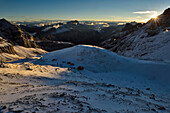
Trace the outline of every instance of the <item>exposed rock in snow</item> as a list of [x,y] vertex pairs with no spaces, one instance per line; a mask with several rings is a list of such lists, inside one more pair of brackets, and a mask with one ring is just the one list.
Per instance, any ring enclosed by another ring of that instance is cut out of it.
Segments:
[[[136,60],[123,57],[105,49],[93,46],[80,45],[73,47],[41,55],[44,57],[38,60],[31,60],[28,62],[17,61],[21,63],[5,63],[1,65],[0,72],[0,112],[59,112],[63,113],[70,112],[76,113],[77,112],[85,113],[89,112],[93,113],[112,112],[123,112],[127,113],[132,112],[161,112],[170,113],[170,87],[169,89],[170,81],[170,64]],[[83,67],[83,70],[79,70],[74,67]],[[103,69],[100,67],[103,66]]]
[[15,54],[3,53],[5,52],[1,53],[0,52],[0,57],[3,62],[7,62],[16,60],[21,59],[34,57],[40,54],[42,54],[46,53],[46,51],[38,48],[27,48],[20,46],[15,46],[13,47],[14,51]]
[[0,19],[0,35],[4,35],[2,37],[6,39],[7,40],[11,41],[15,44],[18,44],[25,47],[36,47],[36,43],[34,42],[34,38],[28,33],[21,30],[20,27],[15,25],[4,19]]
[[44,61],[49,64],[53,64],[54,63],[52,60],[52,59],[56,59],[61,62],[64,61],[68,61],[75,63],[76,66],[80,65],[84,66],[87,70],[95,72],[105,72],[112,71],[117,68],[114,66],[125,62],[129,62],[125,59],[112,52],[96,46],[81,45],[75,46],[73,46],[75,47],[68,48],[61,50],[56,51],[44,54],[41,60]]
[[54,41],[38,41],[36,42],[39,46],[39,47],[47,51],[55,51],[61,49],[70,47],[74,46],[74,44],[69,42]]
[[6,40],[1,37],[0,38],[0,53],[4,53],[15,54],[15,52],[12,44],[10,43]]
[[[168,12],[170,12],[170,8],[166,10],[165,11],[165,12],[159,16],[158,17],[157,19],[152,19],[145,24],[141,27],[140,27],[135,31],[127,35],[126,35],[116,38],[116,40],[113,40],[113,38],[111,38],[106,41],[102,43],[102,46],[111,50],[119,54],[124,56],[131,57],[139,59],[154,60],[170,62],[170,56],[169,52],[170,48],[170,28],[169,30],[170,24],[169,25],[170,19],[170,17]],[[122,33],[124,32],[121,32],[118,34]]]

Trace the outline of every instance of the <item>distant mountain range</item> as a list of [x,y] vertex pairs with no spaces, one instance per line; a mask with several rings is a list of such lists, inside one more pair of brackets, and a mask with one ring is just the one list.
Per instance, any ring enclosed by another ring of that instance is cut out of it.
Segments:
[[33,36],[32,36],[27,32],[21,29],[19,26],[15,25],[4,19],[1,19],[0,22],[0,55],[0,61],[10,61],[15,59],[15,60],[28,57],[36,56],[36,55],[45,53],[46,51],[37,48],[37,45],[35,41]]
[[22,25],[18,26],[4,19],[0,19],[0,53],[16,54],[14,46],[22,46],[28,48],[41,48],[47,51],[52,51],[57,50],[76,45],[82,44],[95,45],[100,46],[113,51],[119,54],[124,56],[131,57],[139,59],[151,60],[168,61],[169,63],[170,57],[170,52],[169,54],[170,44],[170,8],[165,10],[163,14],[159,15],[156,19],[151,19],[146,23],[143,24],[134,22],[123,25],[112,26],[108,27],[104,27],[98,31],[93,25],[83,24],[78,21],[70,21],[66,23],[56,23],[39,27],[35,26],[28,26]]

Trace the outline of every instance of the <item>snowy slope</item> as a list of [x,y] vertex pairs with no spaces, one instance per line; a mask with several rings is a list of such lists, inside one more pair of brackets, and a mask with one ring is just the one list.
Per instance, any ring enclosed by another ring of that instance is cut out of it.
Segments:
[[[147,38],[147,33],[145,33],[144,29],[141,29],[132,34],[128,36],[127,37],[124,41],[125,43],[126,41],[125,45],[131,43],[131,45],[127,47],[123,50],[122,51],[118,51],[118,54],[121,54],[125,56],[130,57],[142,59],[154,60],[163,61],[169,61],[170,59],[170,53],[168,52],[170,48],[170,31],[165,31],[161,30],[159,34],[154,36],[148,37]],[[170,28],[166,28],[164,29],[168,29]]]
[[21,59],[29,58],[37,56],[37,55],[46,53],[46,51],[39,48],[26,48],[21,46],[15,45],[17,46],[14,46],[15,55],[13,54],[4,53],[0,53],[0,57],[3,62],[6,62],[7,60],[7,62],[16,60]]
[[116,65],[118,65],[122,63],[128,62],[128,60],[127,59],[120,56],[110,51],[106,50],[105,49],[94,46],[80,45],[76,46],[73,47],[69,48],[68,48],[61,50],[48,53],[43,55],[42,59],[41,60],[46,62],[49,64],[57,64],[51,59],[55,59],[60,62],[64,61],[68,62],[72,62],[73,63],[77,66],[83,66],[88,70],[95,72],[103,72],[114,71],[112,70],[116,69]]
[[[157,18],[153,19],[151,19],[146,23],[138,27],[128,24],[132,27],[127,29],[125,25],[124,29],[126,30],[123,30],[117,33],[113,33],[113,35],[116,37],[111,37],[107,40],[102,43],[102,47],[104,47],[113,51],[121,55],[138,59],[151,60],[169,62],[170,60],[170,55],[169,51],[170,47],[170,8],[169,8],[165,10],[163,14],[159,15]],[[129,32],[127,35],[126,32]],[[116,40],[113,39],[116,38]],[[115,35],[118,34],[117,36]]]
[[[121,112],[126,113],[135,112],[139,113],[144,112],[149,113],[153,112],[168,113],[170,112],[170,74],[170,64],[166,63],[137,60],[120,56],[112,52],[96,46],[80,45],[44,54],[43,54],[39,60],[31,60],[28,62],[17,61],[21,63],[4,64],[1,66],[5,68],[0,68],[0,112],[35,112],[39,113],[44,112],[74,113],[78,112],[85,113],[104,113],[102,112],[112,113]],[[83,66],[85,70],[78,70],[77,66]],[[67,62],[71,62],[72,66]]]
[[[134,60],[134,59],[124,57],[119,55],[115,53],[99,47],[93,46],[83,45],[80,45],[76,46],[68,48],[61,50],[56,51],[44,54],[40,60],[38,62],[55,66],[69,67],[70,65],[66,63],[70,62],[74,64],[72,67],[77,68],[78,66],[82,66],[87,70],[91,72],[100,73],[117,71],[129,73],[136,74],[136,76],[144,76],[154,78],[158,80],[162,80],[166,81],[167,84],[170,80],[169,72],[170,68],[169,64],[147,61]],[[150,71],[146,71],[147,68]],[[55,58],[55,62],[54,60]],[[162,74],[163,72],[163,76]]]

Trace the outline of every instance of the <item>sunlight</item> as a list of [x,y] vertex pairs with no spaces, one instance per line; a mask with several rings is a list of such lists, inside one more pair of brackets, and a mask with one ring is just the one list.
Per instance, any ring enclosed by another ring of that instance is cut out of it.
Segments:
[[150,17],[156,19],[158,16],[158,14],[154,14]]

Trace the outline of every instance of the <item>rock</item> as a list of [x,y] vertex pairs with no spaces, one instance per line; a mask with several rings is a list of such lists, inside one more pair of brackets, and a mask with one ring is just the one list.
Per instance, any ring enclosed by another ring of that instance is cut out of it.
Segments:
[[[135,25],[129,24],[124,25],[124,26],[121,30],[113,32],[115,30],[114,29],[111,31],[110,32],[111,35],[108,35],[104,34],[111,37],[108,38],[99,45],[102,46],[102,47],[108,49],[117,53],[120,55],[124,56],[129,57],[140,59],[149,60],[161,60],[165,59],[162,57],[168,58],[167,60],[169,59],[169,55],[167,54],[169,49],[168,48],[170,43],[166,40],[169,40],[168,33],[163,34],[163,30],[165,30],[165,32],[169,32],[170,22],[170,8],[169,8],[165,10],[163,14],[159,15],[157,18],[153,18],[144,24],[140,24],[140,23]],[[156,51],[161,48],[162,48],[166,51]],[[162,43],[165,42],[167,43]]]
[[153,111],[157,111],[155,109],[151,109]]
[[150,90],[150,88],[146,88],[146,90]]
[[158,110],[166,110],[165,107],[158,107]]
[[80,70],[84,70],[84,67],[82,66],[78,66],[77,69]]
[[79,21],[75,20],[74,21],[70,21],[66,23],[69,24],[73,24],[78,25],[79,23]]
[[[76,22],[69,22],[66,24],[59,26],[61,27],[55,28],[51,26],[52,28],[47,31],[44,32],[43,30],[36,33],[36,36],[40,42],[40,46],[41,46],[41,42],[51,41],[51,43],[56,43],[54,44],[53,44],[56,49],[57,47],[57,42],[68,42],[76,45],[79,44],[85,44],[96,45],[100,43],[101,41],[101,34],[97,31],[91,28],[87,25],[82,24],[78,24],[78,22],[74,21]],[[69,44],[64,44],[67,45]]]
[[71,64],[71,62],[67,62],[67,64]]
[[14,48],[13,45],[6,40],[4,38],[0,37],[0,53],[4,53],[15,54]]
[[28,33],[22,30],[21,29],[19,26],[15,25],[4,19],[0,19],[0,32],[1,36],[5,37],[6,40],[10,41],[14,44],[16,44],[26,47],[30,48],[32,47],[36,47],[36,43],[34,42],[34,38]]
[[4,106],[3,105],[2,109],[6,109],[8,107]]
[[52,59],[52,61],[56,61],[56,59]]
[[0,82],[1,81],[4,79],[0,78]]
[[74,46],[74,44],[69,42],[54,41],[53,41],[37,41],[36,44],[41,48],[47,51],[51,51],[58,50],[70,47]]
[[72,63],[69,65],[74,66],[74,64]]

